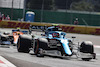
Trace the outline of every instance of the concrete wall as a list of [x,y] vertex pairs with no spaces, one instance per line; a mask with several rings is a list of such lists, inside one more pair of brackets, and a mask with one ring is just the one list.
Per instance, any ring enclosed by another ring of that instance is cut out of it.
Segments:
[[0,7],[7,8],[12,8],[12,1],[13,1],[13,8],[18,8],[23,9],[23,6],[24,0],[5,0],[0,0]]

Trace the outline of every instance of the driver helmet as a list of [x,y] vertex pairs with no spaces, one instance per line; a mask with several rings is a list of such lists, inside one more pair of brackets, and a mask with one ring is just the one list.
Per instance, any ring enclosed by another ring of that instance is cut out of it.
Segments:
[[20,27],[17,27],[17,31],[20,31]]

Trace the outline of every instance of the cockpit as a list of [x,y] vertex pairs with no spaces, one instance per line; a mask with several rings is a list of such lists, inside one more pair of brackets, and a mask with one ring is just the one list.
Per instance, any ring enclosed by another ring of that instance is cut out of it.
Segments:
[[66,33],[64,32],[54,31],[52,31],[48,33],[48,37],[53,38],[65,38]]
[[53,31],[62,31],[62,29],[58,27],[52,26],[53,27],[48,27],[45,32],[45,34],[48,34],[48,32]]

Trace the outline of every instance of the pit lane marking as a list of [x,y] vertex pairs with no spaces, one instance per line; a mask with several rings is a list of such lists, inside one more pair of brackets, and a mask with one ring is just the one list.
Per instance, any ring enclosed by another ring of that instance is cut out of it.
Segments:
[[0,57],[0,67],[16,67],[16,66],[1,56]]

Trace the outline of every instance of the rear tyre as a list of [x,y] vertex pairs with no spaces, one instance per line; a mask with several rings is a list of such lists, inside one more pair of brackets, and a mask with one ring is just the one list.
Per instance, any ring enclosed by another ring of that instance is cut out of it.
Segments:
[[44,53],[43,55],[45,49],[49,48],[48,47],[48,40],[44,38],[39,38],[35,43],[34,53],[35,53],[37,57],[44,57]]
[[39,52],[35,55],[38,57],[44,57],[43,50],[44,49],[39,48],[38,51]]
[[30,52],[29,48],[31,48],[31,43],[32,37],[28,35],[20,35],[18,40],[17,47],[18,52],[30,53],[28,52]]

